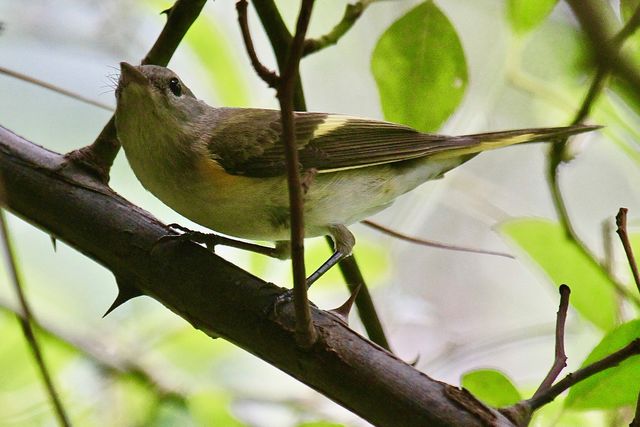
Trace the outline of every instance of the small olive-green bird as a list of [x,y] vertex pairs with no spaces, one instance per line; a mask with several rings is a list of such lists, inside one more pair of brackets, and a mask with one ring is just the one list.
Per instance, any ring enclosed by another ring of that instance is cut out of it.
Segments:
[[[289,203],[284,150],[279,110],[239,108],[215,108],[198,99],[172,70],[152,65],[134,66],[123,62],[116,94],[117,100],[116,120],[117,134],[133,171],[144,187],[172,209],[189,219],[214,231],[244,239],[276,242],[274,249],[239,242],[239,247],[249,247],[266,254],[284,259],[289,257]],[[341,259],[351,254],[356,239],[346,227],[390,206],[396,198],[425,182],[437,178],[483,151],[526,142],[550,141],[595,129],[595,125],[515,130],[459,136],[447,136],[423,133],[399,124],[328,113],[295,112],[295,133],[301,172],[314,169],[315,175],[304,197],[305,237],[328,235],[334,240],[335,252],[307,281],[308,286]]]

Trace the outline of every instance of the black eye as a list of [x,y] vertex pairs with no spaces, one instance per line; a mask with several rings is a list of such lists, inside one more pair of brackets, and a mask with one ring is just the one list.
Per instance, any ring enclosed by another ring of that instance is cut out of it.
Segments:
[[169,82],[169,88],[174,95],[179,97],[182,93],[182,87],[180,81],[176,78],[172,78]]

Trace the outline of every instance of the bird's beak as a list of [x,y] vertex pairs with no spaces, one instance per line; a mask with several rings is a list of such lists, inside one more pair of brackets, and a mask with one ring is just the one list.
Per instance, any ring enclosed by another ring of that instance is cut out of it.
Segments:
[[120,62],[121,72],[119,81],[118,88],[121,89],[127,86],[132,83],[142,85],[146,85],[149,81],[145,75],[140,71],[139,67],[129,64],[125,62]]

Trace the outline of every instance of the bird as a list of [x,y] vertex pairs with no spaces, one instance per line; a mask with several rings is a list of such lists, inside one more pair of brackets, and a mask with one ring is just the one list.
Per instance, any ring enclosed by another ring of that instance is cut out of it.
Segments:
[[[165,67],[153,65],[135,66],[122,61],[120,75],[115,93],[117,102],[115,121],[118,138],[134,174],[145,188],[173,210],[192,221],[215,232],[241,239],[274,242],[273,248],[221,236],[216,242],[247,249],[282,259],[290,258],[290,214],[280,110],[272,109],[213,107],[198,99],[177,74]],[[557,140],[599,128],[591,125],[523,129],[454,136],[423,133],[405,125],[345,115],[317,112],[294,112],[295,144],[298,152],[300,173],[312,173],[311,182],[304,194],[304,237],[330,236],[334,244],[334,253],[306,279],[308,287],[333,266],[352,253],[355,239],[348,226],[386,209],[400,196],[462,164],[483,151],[524,143]]]

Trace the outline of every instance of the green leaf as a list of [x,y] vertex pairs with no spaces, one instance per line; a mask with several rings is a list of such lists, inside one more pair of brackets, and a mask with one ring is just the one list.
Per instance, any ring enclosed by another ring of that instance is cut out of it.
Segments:
[[[640,356],[636,355],[624,361],[618,365],[588,378],[572,387],[566,400],[566,406],[571,408],[582,409],[615,408],[628,405],[635,405],[640,389]],[[596,346],[583,363],[582,367],[589,365],[609,355],[625,346],[635,339],[640,338],[640,320],[634,320],[620,326],[605,336],[600,343]]]
[[507,5],[507,13],[508,19],[514,31],[519,34],[525,33],[530,31],[540,24],[551,12],[559,0],[508,0]]
[[482,369],[473,371],[463,374],[461,381],[461,386],[470,391],[476,397],[488,405],[495,407],[503,407],[512,405],[523,399],[517,389],[506,375],[496,370],[488,369]]
[[504,223],[500,228],[501,233],[512,239],[546,274],[555,287],[563,283],[567,284],[572,290],[570,301],[580,314],[600,328],[606,331],[610,330],[616,323],[616,306],[614,290],[614,285],[597,262],[581,250],[577,245],[567,238],[563,229],[560,225],[547,220],[531,219],[521,219]]
[[455,110],[463,97],[468,81],[467,68],[463,50],[455,29],[447,18],[432,1],[426,1],[413,9],[390,26],[381,37],[374,50],[371,64],[373,74],[379,90],[384,115],[387,120],[408,125],[425,132],[438,130],[444,122]]

